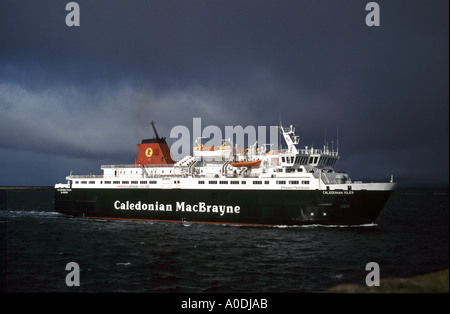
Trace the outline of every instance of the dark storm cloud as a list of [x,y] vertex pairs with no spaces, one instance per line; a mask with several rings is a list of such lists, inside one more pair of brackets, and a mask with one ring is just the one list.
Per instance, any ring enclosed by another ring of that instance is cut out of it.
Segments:
[[[136,151],[135,143],[153,134],[148,122],[155,120],[160,133],[168,137],[172,126],[185,125],[191,128],[193,117],[202,117],[203,126],[213,124],[222,128],[226,125],[276,125],[280,116],[284,124],[296,123],[303,145],[322,146],[325,127],[328,139],[335,138],[338,125],[340,150],[344,155],[339,164],[355,176],[385,177],[391,173],[448,181],[448,1],[377,1],[381,9],[381,26],[368,28],[365,23],[367,1],[243,1],[140,1],[78,0],[81,10],[81,27],[66,27],[65,22],[67,1],[57,0],[22,1],[0,0],[0,108],[1,112],[0,139],[2,173],[14,175],[10,169],[24,167],[23,159],[9,160],[16,150],[36,155],[46,169],[55,163],[90,168],[108,162],[133,163]],[[1,185],[13,182],[2,174]],[[41,184],[52,184],[51,177]],[[22,184],[30,184],[24,176]]]

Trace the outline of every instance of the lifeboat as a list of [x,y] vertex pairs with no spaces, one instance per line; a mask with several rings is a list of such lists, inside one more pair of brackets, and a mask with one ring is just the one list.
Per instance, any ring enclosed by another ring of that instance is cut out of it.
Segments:
[[198,145],[200,146],[195,146],[193,149],[194,156],[198,158],[224,159],[228,159],[230,156],[232,152],[232,147],[230,146],[225,145],[217,146],[210,146]]
[[231,165],[235,167],[254,167],[260,165],[261,161],[262,160],[255,160],[253,161],[246,161],[232,162]]

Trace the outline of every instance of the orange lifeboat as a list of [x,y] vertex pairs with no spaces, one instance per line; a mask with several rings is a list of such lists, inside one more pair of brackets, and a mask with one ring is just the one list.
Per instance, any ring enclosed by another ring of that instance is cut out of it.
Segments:
[[254,167],[260,165],[261,161],[262,160],[255,160],[253,161],[248,161],[232,162],[231,165],[235,167]]

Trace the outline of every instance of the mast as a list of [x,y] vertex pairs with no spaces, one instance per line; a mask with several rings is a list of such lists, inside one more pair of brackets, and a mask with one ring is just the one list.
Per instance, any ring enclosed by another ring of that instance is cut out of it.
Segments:
[[280,127],[286,143],[288,147],[288,152],[291,154],[298,154],[298,151],[295,145],[297,145],[299,142],[299,137],[295,135],[295,130],[291,124],[290,127],[288,131],[286,131],[281,125]]
[[337,125],[337,155],[339,155],[339,128]]
[[280,131],[278,133],[278,151],[281,151],[282,146],[281,141],[282,126],[281,121],[281,113],[279,113],[279,125],[278,123]]
[[151,121],[151,124],[155,134],[157,140],[158,138],[159,140],[159,136],[156,129],[155,125],[153,121]]

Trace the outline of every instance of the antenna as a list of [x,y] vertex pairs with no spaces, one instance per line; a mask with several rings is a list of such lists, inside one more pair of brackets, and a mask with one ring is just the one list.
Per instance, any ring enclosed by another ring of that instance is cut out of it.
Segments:
[[154,132],[156,136],[156,139],[159,139],[159,136],[156,129],[154,122],[152,120],[151,124],[153,128]]
[[337,125],[337,155],[339,155],[339,128]]
[[326,141],[327,129],[325,125],[324,136],[324,148],[323,150],[325,154],[326,150],[327,143]]
[[281,131],[282,126],[281,121],[281,113],[279,113],[279,127],[280,129],[278,133],[278,150],[281,151],[282,144],[281,143],[281,133],[282,129]]

